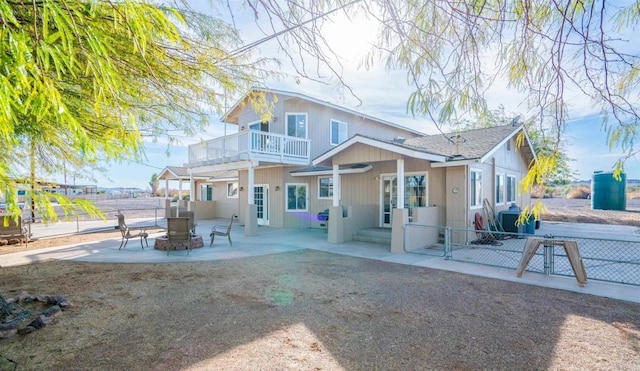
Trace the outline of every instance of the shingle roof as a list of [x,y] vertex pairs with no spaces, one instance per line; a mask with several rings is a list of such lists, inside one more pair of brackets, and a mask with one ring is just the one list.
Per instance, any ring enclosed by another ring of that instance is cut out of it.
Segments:
[[441,134],[423,136],[405,140],[401,145],[410,148],[455,158],[456,160],[469,159],[480,159],[492,150],[505,139],[521,129],[520,127],[515,127],[511,125],[506,125],[487,128],[475,129],[464,131]]

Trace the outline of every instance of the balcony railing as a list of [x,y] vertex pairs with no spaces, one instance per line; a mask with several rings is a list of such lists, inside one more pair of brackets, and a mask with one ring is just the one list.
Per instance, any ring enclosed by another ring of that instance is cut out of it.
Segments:
[[254,160],[288,164],[295,164],[306,165],[310,162],[309,147],[309,140],[265,132],[249,130],[210,140],[189,146],[189,165],[200,165],[249,160]]

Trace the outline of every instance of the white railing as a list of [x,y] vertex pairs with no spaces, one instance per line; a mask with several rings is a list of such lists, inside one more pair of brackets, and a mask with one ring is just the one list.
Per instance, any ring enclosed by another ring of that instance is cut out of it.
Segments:
[[305,139],[252,130],[217,138],[189,146],[189,164],[196,165],[200,163],[227,162],[253,159],[267,161],[297,164],[307,164],[309,160],[309,141]]

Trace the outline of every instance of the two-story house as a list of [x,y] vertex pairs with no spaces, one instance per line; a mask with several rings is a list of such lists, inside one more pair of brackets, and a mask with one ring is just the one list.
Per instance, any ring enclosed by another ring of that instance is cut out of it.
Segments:
[[[245,226],[245,235],[257,235],[259,224],[279,228],[319,228],[317,213],[329,209],[328,239],[332,242],[349,241],[356,229],[374,227],[399,229],[408,222],[464,228],[472,227],[474,212],[482,211],[483,201],[486,197],[497,210],[508,207],[512,203],[528,205],[531,198],[526,194],[518,194],[516,184],[522,179],[535,156],[523,126],[503,126],[448,134],[427,135],[405,127],[301,94],[267,89],[267,100],[273,102],[270,119],[263,121],[244,97],[224,115],[223,120],[238,127],[236,133],[189,146],[189,162],[183,167],[167,167],[158,178],[189,181],[192,198],[187,207],[195,211],[197,219],[224,217],[236,214]],[[522,146],[515,145],[518,135],[523,137]]]

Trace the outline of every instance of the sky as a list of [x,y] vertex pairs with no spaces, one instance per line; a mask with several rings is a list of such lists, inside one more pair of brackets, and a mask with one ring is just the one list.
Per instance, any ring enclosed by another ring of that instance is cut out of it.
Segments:
[[[332,81],[322,84],[308,80],[283,79],[265,82],[267,86],[277,89],[295,91],[343,106],[429,134],[437,133],[434,124],[423,118],[413,118],[405,109],[411,90],[407,85],[405,73],[400,71],[386,71],[380,66],[368,69],[359,66],[375,35],[375,25],[357,18],[352,22],[339,15],[336,20],[328,25],[324,35],[330,39],[332,47],[341,57],[344,68],[344,80],[350,86],[361,102],[343,90],[337,89]],[[183,137],[180,144],[167,148],[167,144],[162,142],[145,142],[145,159],[138,163],[129,162],[107,165],[109,177],[94,173],[97,181],[67,176],[67,184],[94,184],[106,188],[129,187],[147,189],[153,173],[159,173],[167,166],[182,166],[189,161],[187,145],[224,135],[226,125],[212,118],[212,124],[201,134],[191,138]],[[586,180],[590,179],[594,171],[610,171],[621,154],[610,152],[606,142],[606,134],[600,130],[600,120],[590,107],[570,106],[571,117],[578,117],[569,120],[565,133],[567,154],[571,160],[570,165],[577,179]],[[494,109],[503,104],[506,111],[516,114],[523,111],[519,105],[521,96],[498,84],[488,93],[487,100]],[[253,22],[237,18],[236,22],[245,22],[242,35],[245,42],[250,43],[263,37]],[[630,159],[626,165],[627,179],[640,179],[640,164],[637,159]],[[256,55],[277,55],[277,44],[273,40],[259,46]],[[192,6],[197,10],[210,13],[207,1],[192,0]],[[226,124],[227,135],[237,131],[237,126]],[[63,181],[60,176],[57,181]]]

